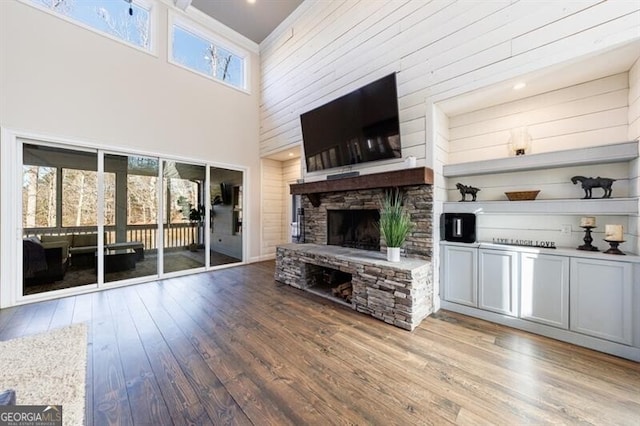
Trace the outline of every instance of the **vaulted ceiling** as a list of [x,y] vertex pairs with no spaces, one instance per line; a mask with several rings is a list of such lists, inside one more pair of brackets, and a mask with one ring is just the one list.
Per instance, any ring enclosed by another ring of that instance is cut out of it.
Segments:
[[305,0],[256,0],[252,3],[246,0],[192,0],[192,6],[208,15],[258,44],[264,40],[277,26],[299,6]]

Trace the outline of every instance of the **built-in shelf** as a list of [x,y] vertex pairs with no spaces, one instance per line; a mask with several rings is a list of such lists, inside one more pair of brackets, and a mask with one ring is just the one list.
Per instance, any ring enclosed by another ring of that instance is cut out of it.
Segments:
[[629,161],[639,157],[638,141],[627,142],[593,147],[574,149],[504,158],[453,164],[443,165],[443,176],[451,177],[513,172],[597,164],[611,163]]
[[522,201],[490,201],[468,202],[444,202],[443,211],[448,213],[505,214],[528,214],[532,215],[541,214],[568,215],[638,215],[638,200],[634,198],[613,198],[609,199],[565,199]]

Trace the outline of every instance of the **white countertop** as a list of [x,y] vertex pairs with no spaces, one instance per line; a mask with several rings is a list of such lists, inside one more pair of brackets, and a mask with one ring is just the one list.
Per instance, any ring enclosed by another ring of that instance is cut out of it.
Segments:
[[[559,247],[555,249],[536,247],[499,244],[488,242],[463,243],[444,241],[440,241],[440,245],[489,249],[506,250],[529,253],[538,253],[552,255],[559,255],[611,261],[619,261],[633,263],[640,263],[640,257],[634,253],[624,251],[624,246],[618,248],[626,254],[620,255],[606,254],[601,251],[599,252],[584,251],[569,247]],[[599,247],[602,249],[605,247]]]

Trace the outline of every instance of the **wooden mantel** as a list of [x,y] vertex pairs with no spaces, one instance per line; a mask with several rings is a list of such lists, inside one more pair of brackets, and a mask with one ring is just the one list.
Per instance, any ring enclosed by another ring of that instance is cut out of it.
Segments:
[[433,184],[433,170],[426,167],[417,167],[408,169],[377,173],[339,179],[318,181],[306,183],[294,184],[290,185],[290,193],[294,195],[300,194],[307,195],[314,207],[318,207],[320,203],[319,193],[350,191],[363,189],[386,188],[426,184]]

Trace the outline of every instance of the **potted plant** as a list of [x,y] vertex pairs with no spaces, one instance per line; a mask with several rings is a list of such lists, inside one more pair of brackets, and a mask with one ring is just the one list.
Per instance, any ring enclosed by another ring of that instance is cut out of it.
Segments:
[[199,246],[199,245],[196,241],[196,237],[197,229],[198,225],[203,221],[204,217],[204,206],[198,206],[197,208],[193,208],[191,204],[189,204],[190,209],[189,212],[189,220],[191,225],[192,237],[192,242],[189,246],[189,251],[197,251]]
[[387,246],[387,261],[398,262],[400,259],[400,249],[413,227],[409,214],[403,206],[403,196],[398,188],[386,192],[381,201],[380,218],[380,230],[381,236],[385,239]]

